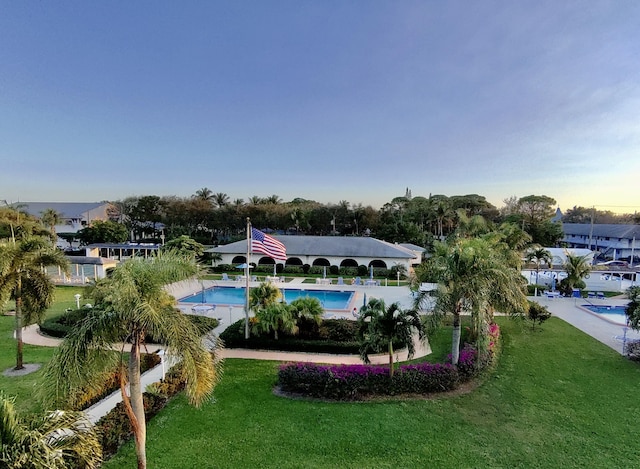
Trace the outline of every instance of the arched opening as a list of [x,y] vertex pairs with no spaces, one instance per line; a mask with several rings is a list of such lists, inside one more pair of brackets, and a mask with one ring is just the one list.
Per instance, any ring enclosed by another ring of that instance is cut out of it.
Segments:
[[313,261],[312,266],[324,266],[329,267],[330,265],[330,263],[328,259],[324,258],[318,258]]
[[353,259],[345,259],[340,263],[340,267],[352,267],[357,268],[358,266],[358,262]]

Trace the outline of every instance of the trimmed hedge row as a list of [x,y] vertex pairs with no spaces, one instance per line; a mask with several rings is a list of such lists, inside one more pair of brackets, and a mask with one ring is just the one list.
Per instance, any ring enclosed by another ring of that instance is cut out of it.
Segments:
[[[360,400],[370,396],[409,394],[417,394],[422,395],[453,390],[461,384],[476,376],[480,371],[477,353],[474,347],[467,345],[460,353],[458,365],[422,362],[424,363],[401,365],[392,377],[387,366],[354,365],[322,365],[307,363],[295,363],[281,365],[278,372],[277,385],[282,392],[316,398],[334,400]],[[500,331],[496,326],[492,331],[491,349],[489,355],[494,358],[495,340]]]
[[[91,309],[83,307],[79,309],[68,311],[57,317],[46,319],[40,326],[40,331],[44,334],[58,338],[64,338],[75,325],[82,320]],[[198,329],[202,336],[219,325],[218,319],[202,316],[186,315]],[[145,341],[148,343],[154,343],[153,338],[148,336]]]
[[232,324],[219,335],[227,348],[240,348],[287,351],[296,351],[314,353],[359,354],[359,344],[357,340],[357,322],[347,320],[324,320],[321,326],[314,331],[308,329],[301,323],[299,336],[289,336],[285,335],[276,340],[271,337],[261,336],[250,336],[248,340],[244,338],[244,318]]
[[[133,433],[130,421],[125,411],[123,402],[120,402],[106,415],[99,420],[96,424],[103,452],[103,457],[105,460],[117,453],[118,449],[132,437]],[[165,379],[155,384],[152,388],[154,392],[144,392],[143,397],[146,420],[147,422],[158,413],[161,409],[165,407],[169,399],[182,391],[185,387],[185,383],[177,370],[173,369],[166,374]]]

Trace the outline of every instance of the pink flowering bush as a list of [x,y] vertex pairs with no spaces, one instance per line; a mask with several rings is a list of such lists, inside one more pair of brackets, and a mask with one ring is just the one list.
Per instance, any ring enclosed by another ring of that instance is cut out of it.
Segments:
[[306,363],[283,364],[278,371],[278,385],[282,391],[311,397],[340,400],[356,400],[373,395],[392,395],[404,393],[417,393],[421,394],[451,390],[455,388],[459,380],[458,372],[455,366],[448,364],[439,364],[423,363],[400,366],[398,371],[390,378],[387,366],[357,365],[321,365]]

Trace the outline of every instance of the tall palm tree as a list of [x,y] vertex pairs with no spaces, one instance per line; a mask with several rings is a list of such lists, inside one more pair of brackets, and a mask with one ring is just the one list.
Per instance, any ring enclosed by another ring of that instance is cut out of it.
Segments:
[[228,205],[230,200],[229,196],[225,193],[220,192],[213,195],[213,201],[215,205],[219,208],[222,208]]
[[63,252],[53,247],[49,241],[42,237],[27,236],[21,239],[6,243],[0,243],[0,306],[10,299],[15,300],[15,335],[17,344],[16,357],[16,370],[23,370],[23,351],[22,328],[41,321],[46,310],[52,303],[55,291],[55,286],[49,277],[42,269],[47,266],[60,267],[65,273],[69,273],[69,264]]
[[372,299],[360,309],[359,324],[359,333],[361,340],[360,350],[361,356],[365,363],[369,363],[369,354],[377,352],[382,348],[386,346],[389,357],[389,375],[393,376],[394,371],[393,348],[393,341],[405,344],[411,359],[415,351],[415,345],[413,341],[413,336],[416,331],[420,340],[424,340],[425,332],[418,314],[416,310],[402,310],[397,302],[387,307],[383,299]]
[[538,245],[534,245],[527,251],[526,256],[526,262],[532,262],[535,264],[536,280],[535,291],[534,293],[537,297],[537,287],[539,280],[539,271],[542,264],[547,264],[552,269],[552,263],[553,257],[550,251]]
[[212,201],[214,197],[212,192],[209,188],[205,187],[196,191],[193,197],[204,201]]
[[521,275],[510,258],[510,251],[505,244],[498,244],[490,238],[459,238],[447,243],[435,242],[434,247],[434,254],[427,263],[425,270],[430,280],[437,282],[437,289],[431,292],[420,292],[415,301],[416,308],[423,308],[430,303],[430,299],[435,300],[430,317],[434,325],[447,314],[453,315],[452,350],[452,363],[457,364],[459,356],[461,333],[461,313],[466,312],[471,313],[475,332],[479,338],[483,338],[495,308],[502,308],[511,313],[523,313],[527,306]]
[[87,469],[99,468],[102,458],[102,449],[94,427],[87,421],[84,412],[73,412],[53,411],[37,417],[26,419],[17,414],[13,400],[0,393],[0,467],[11,469],[45,468],[52,469],[64,469],[81,466]]
[[[94,384],[104,371],[119,372],[121,377],[120,388],[126,412],[132,424],[139,468],[146,468],[146,428],[141,383],[140,356],[147,335],[164,345],[167,354],[180,359],[181,372],[186,381],[186,393],[191,403],[198,406],[209,397],[219,377],[219,369],[212,352],[205,347],[197,329],[175,306],[176,300],[163,288],[167,284],[187,279],[197,273],[198,269],[193,259],[169,251],[148,259],[134,258],[119,265],[110,277],[99,281],[92,292],[95,306],[69,334],[54,354],[45,371],[48,395],[57,402],[74,400],[74,391]],[[124,345],[118,354],[109,349],[116,343],[130,343],[130,352],[127,360]]]

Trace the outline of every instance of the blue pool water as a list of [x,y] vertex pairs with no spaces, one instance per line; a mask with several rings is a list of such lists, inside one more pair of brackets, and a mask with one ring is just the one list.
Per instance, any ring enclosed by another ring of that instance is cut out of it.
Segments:
[[626,306],[621,305],[615,306],[599,305],[583,304],[582,307],[592,312],[599,314],[616,321],[622,323],[626,322],[626,315],[625,310]]
[[[283,292],[285,302],[289,303],[298,298],[303,297],[307,297],[317,298],[322,304],[324,309],[337,310],[348,310],[354,292],[340,291],[310,290],[284,289]],[[215,287],[207,289],[203,292],[199,292],[187,297],[181,298],[178,302],[185,303],[197,303],[233,305],[244,305],[245,301],[245,288],[227,287]]]

